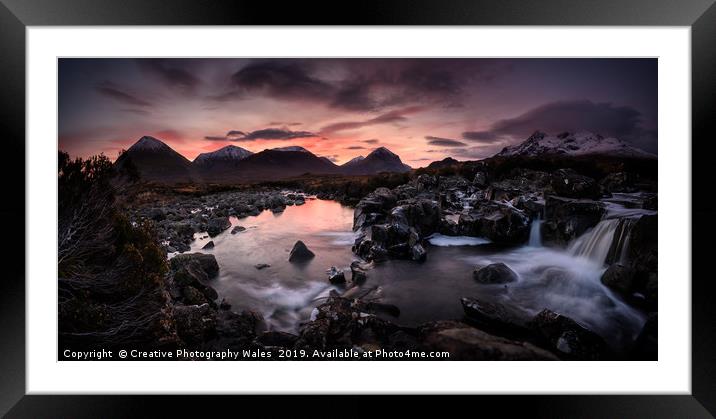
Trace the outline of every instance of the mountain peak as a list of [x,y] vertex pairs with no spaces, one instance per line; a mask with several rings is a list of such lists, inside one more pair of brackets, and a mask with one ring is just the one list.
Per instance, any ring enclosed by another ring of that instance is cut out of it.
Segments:
[[549,135],[540,131],[536,131],[522,143],[506,147],[496,155],[505,157],[516,156],[563,155],[605,155],[627,157],[655,158],[655,156],[619,139],[584,131],[575,133],[569,132],[563,132],[557,135]]
[[161,141],[153,137],[149,136],[143,136],[127,150],[151,150],[155,151],[169,149],[171,148],[168,145]]
[[358,156],[353,158],[347,162],[342,165],[342,166],[346,167],[354,165],[364,160],[365,158],[364,156],[360,155]]
[[202,153],[197,156],[194,161],[196,163],[205,163],[216,160],[231,160],[236,161],[241,160],[253,154],[251,151],[232,145],[228,145],[212,152]]
[[293,151],[311,153],[308,150],[300,146],[286,146],[284,147],[280,147],[271,149],[271,150],[278,151]]
[[398,157],[397,155],[385,147],[381,146],[382,147],[377,148],[371,152],[368,156],[368,157],[373,156],[379,156],[394,157],[392,158]]

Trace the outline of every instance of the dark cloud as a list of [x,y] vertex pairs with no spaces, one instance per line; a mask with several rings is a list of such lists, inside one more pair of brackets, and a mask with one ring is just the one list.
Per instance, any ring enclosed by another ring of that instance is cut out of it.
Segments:
[[134,95],[122,90],[112,82],[106,81],[95,86],[95,90],[102,95],[127,105],[143,107],[151,107],[152,104],[144,100],[139,98]]
[[340,122],[328,125],[321,129],[321,135],[328,135],[339,131],[352,130],[367,126],[382,124],[399,122],[407,120],[406,116],[423,110],[423,108],[419,106],[414,106],[401,109],[394,110],[363,121],[352,121]]
[[138,109],[127,108],[123,109],[120,109],[120,111],[128,113],[131,113],[136,115],[147,116],[151,115],[151,112],[148,111],[144,109]]
[[350,147],[346,147],[346,149],[351,150],[357,150],[366,149],[366,147],[360,146],[348,146]]
[[254,62],[239,70],[231,76],[231,83],[241,92],[262,93],[275,98],[307,100],[330,100],[335,90],[333,86],[311,75],[310,65],[304,60],[269,60]]
[[491,143],[500,141],[500,136],[495,133],[491,131],[467,131],[462,133],[462,137],[467,140],[475,141],[479,141],[483,143]]
[[178,66],[172,64],[172,60],[162,59],[151,59],[143,58],[136,60],[140,68],[146,72],[156,77],[169,87],[182,89],[186,91],[193,91],[196,86],[200,84],[200,80],[187,70]]
[[432,136],[426,136],[425,139],[427,139],[429,145],[432,145],[448,147],[463,147],[468,145],[461,141],[456,140],[447,138],[436,137]]
[[366,139],[368,140],[363,140],[364,143],[371,144],[376,144],[380,141],[377,139]]
[[221,140],[226,141],[246,142],[260,140],[288,140],[300,138],[307,138],[316,137],[316,134],[306,131],[293,131],[285,129],[267,128],[246,133],[242,131],[234,130],[229,131],[225,136],[205,136],[204,140],[215,141]]
[[273,121],[268,123],[269,126],[298,126],[303,124],[300,122],[287,122]]
[[493,124],[490,130],[481,133],[482,138],[501,137],[508,137],[514,140],[523,140],[536,130],[540,130],[551,134],[555,134],[566,131],[588,131],[605,136],[615,137],[633,144],[647,151],[656,152],[656,132],[649,130],[645,130],[642,126],[642,114],[634,108],[627,106],[616,106],[611,103],[596,103],[586,100],[579,101],[561,101],[549,103],[542,105],[514,118],[501,120]]

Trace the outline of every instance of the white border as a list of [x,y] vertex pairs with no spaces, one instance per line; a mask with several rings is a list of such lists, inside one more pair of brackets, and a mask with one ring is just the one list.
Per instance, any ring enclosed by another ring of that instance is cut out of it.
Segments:
[[[91,28],[27,27],[27,261],[27,393],[181,393],[342,392],[573,393],[669,393],[690,394],[690,278],[690,142],[690,28],[491,27],[449,28],[260,28],[203,27],[139,28]],[[460,56],[659,57],[659,249],[660,285],[659,362],[319,362],[56,362],[56,218],[52,216],[56,207],[57,74],[56,63],[57,56],[243,56]]]

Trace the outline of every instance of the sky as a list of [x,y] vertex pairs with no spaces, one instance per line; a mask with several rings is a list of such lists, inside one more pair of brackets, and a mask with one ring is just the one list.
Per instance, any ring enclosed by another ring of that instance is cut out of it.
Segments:
[[86,157],[102,153],[113,159],[145,134],[158,138],[192,161],[199,154],[231,144],[256,152],[269,148],[298,145],[340,164],[383,145],[399,155],[405,163],[418,168],[449,156],[459,160],[473,160],[489,157],[509,145],[522,142],[537,129],[554,135],[566,131],[586,131],[619,138],[649,152],[657,153],[657,59],[574,58],[570,59],[410,58],[283,58],[272,59],[186,58],[60,58],[59,63],[59,148],[74,156]]

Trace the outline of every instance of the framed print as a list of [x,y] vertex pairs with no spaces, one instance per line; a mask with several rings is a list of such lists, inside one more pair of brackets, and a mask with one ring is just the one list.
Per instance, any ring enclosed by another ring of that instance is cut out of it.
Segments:
[[351,14],[329,19],[289,5],[266,19],[264,6],[190,2],[180,5],[4,1],[2,10],[3,74],[3,122],[7,136],[8,234],[13,272],[3,283],[2,405],[9,417],[131,415],[148,401],[166,405],[166,400],[141,395],[465,394],[498,407],[514,397],[512,414],[524,409],[536,416],[709,417],[715,409],[711,284],[705,272],[712,222],[708,165],[714,89],[714,6],[709,1],[684,4],[592,3],[469,2],[361,5]]

